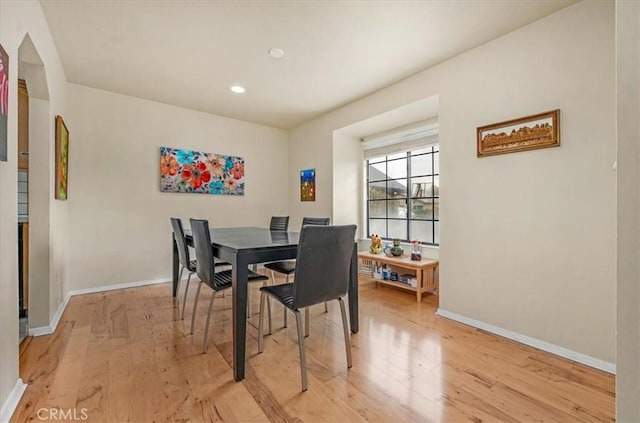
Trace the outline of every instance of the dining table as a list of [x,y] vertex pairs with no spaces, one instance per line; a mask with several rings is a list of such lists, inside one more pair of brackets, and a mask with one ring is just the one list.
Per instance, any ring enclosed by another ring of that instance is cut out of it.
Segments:
[[[213,256],[223,261],[230,263],[232,267],[232,314],[233,336],[233,360],[234,380],[241,381],[245,375],[247,308],[248,294],[248,274],[249,266],[267,262],[293,259],[297,256],[299,233],[286,231],[272,231],[268,228],[254,227],[217,227],[210,228]],[[354,240],[349,277],[348,299],[350,328],[352,333],[358,333],[358,291],[357,268],[357,245]],[[177,245],[172,234],[171,240],[173,253],[172,264],[172,293],[175,298],[177,293],[179,266],[179,262]],[[185,234],[187,244],[192,246],[193,242],[190,231],[186,229]]]

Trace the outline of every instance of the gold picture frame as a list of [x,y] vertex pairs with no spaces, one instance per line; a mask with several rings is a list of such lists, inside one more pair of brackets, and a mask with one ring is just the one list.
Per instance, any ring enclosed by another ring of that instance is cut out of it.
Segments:
[[477,157],[501,154],[536,149],[560,146],[560,126],[559,117],[560,109],[484,126],[477,127]]
[[68,163],[69,133],[62,117],[58,115],[55,119],[55,185],[54,190],[55,199],[63,200],[67,200],[68,188]]

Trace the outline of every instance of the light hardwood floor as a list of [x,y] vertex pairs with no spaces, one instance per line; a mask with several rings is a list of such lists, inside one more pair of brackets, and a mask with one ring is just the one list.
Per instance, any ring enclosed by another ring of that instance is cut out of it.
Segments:
[[[188,319],[181,321],[166,284],[72,297],[54,335],[26,339],[20,353],[20,377],[29,384],[11,422],[36,421],[52,409],[74,410],[78,419],[85,413],[89,422],[161,422],[165,421],[284,422],[496,422],[597,422],[614,420],[614,376],[434,315],[437,298],[427,295],[419,305],[412,294],[387,287],[376,288],[373,280],[360,278],[360,332],[352,337],[353,367],[347,371],[338,303],[332,302],[326,315],[321,304],[311,310],[311,335],[306,340],[310,390],[301,394],[295,319],[283,330],[281,307],[274,306],[274,334],[265,338],[265,353],[257,354],[257,315],[248,324],[246,380],[234,383],[231,366],[231,295],[215,299],[208,355],[201,352],[203,331],[210,290],[203,288],[195,336],[188,335]],[[252,307],[255,314],[259,303],[257,290],[253,287]],[[187,316],[193,304],[187,303]]]

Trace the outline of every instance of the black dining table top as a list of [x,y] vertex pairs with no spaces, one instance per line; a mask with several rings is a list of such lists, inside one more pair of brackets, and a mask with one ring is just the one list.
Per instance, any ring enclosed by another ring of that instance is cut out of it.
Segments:
[[[277,246],[290,247],[297,245],[299,240],[299,232],[283,231],[273,231],[267,228],[255,227],[214,227],[210,228],[212,245],[220,245],[232,250],[240,250],[264,248]],[[187,238],[191,238],[191,230],[186,228],[185,233]]]

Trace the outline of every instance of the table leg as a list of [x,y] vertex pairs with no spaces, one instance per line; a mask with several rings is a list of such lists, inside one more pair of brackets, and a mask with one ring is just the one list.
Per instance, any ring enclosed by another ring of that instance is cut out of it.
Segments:
[[424,287],[423,273],[423,269],[417,269],[416,272],[416,288],[417,302],[420,303],[422,299],[422,293],[425,288]]
[[348,296],[349,302],[349,317],[351,332],[356,334],[359,330],[358,301],[358,282],[357,265],[358,267],[357,258],[357,244],[354,244],[351,261]]
[[234,379],[238,382],[244,378],[245,364],[246,330],[247,306],[248,264],[246,259],[242,255],[234,254],[232,262],[232,293],[233,299],[232,303],[233,327],[233,357]]
[[172,296],[176,298],[177,292],[178,278],[179,268],[179,264],[178,249],[173,232],[171,236],[172,252]]

